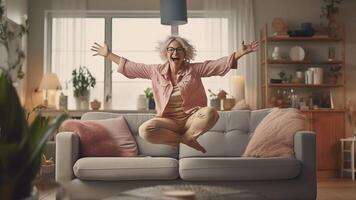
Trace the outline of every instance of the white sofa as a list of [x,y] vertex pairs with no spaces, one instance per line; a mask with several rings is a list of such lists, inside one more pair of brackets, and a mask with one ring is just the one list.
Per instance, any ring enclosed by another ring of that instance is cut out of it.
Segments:
[[[72,199],[99,199],[114,195],[122,191],[147,186],[189,183],[229,187],[246,190],[260,194],[270,199],[316,199],[316,154],[315,133],[305,131],[296,133],[294,139],[295,158],[251,158],[241,157],[247,145],[250,138],[259,122],[268,114],[268,109],[253,111],[233,111],[219,112],[220,118],[215,126],[205,134],[199,138],[199,142],[206,148],[208,153],[204,154],[182,144],[177,149],[166,145],[160,145],[148,143],[138,136],[138,128],[140,124],[153,117],[153,114],[124,114],[130,128],[136,139],[139,149],[139,157],[81,157],[79,150],[79,138],[75,133],[67,132],[59,133],[56,137],[56,180],[62,184]],[[82,120],[95,119],[103,119],[115,117],[123,114],[92,112],[84,114]]]

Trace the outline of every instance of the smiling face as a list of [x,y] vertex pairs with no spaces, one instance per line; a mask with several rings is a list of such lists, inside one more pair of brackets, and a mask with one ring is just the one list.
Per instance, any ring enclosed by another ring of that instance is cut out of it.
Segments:
[[177,65],[175,66],[179,66],[183,63],[185,56],[185,51],[184,49],[178,41],[174,40],[168,46],[166,50],[167,51],[167,55],[168,61],[172,64]]

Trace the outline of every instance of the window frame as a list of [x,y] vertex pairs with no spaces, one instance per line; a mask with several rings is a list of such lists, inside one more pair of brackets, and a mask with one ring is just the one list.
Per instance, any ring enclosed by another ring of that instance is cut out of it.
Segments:
[[[103,18],[105,21],[105,40],[111,49],[112,41],[112,18],[160,18],[160,14],[159,10],[142,11],[138,10],[126,11],[80,11],[60,10],[62,11],[54,10],[45,10],[44,39],[44,58],[43,56],[44,70],[46,72],[52,72],[52,54],[51,50],[52,46],[52,22],[53,18],[57,17],[66,18]],[[105,58],[104,65],[104,101],[109,97],[111,102],[112,92],[112,62],[106,59]],[[207,18],[203,11],[187,11],[188,18]],[[171,34],[178,35],[179,31],[179,26],[171,26]]]

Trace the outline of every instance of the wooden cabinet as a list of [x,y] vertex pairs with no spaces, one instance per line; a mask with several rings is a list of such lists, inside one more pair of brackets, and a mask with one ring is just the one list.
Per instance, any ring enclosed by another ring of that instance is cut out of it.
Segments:
[[324,177],[337,176],[339,171],[340,163],[340,139],[344,137],[345,131],[344,121],[345,115],[343,110],[334,110],[332,111],[304,111],[306,118],[306,129],[316,132],[317,158],[317,164],[318,174],[320,177]]
[[[276,106],[301,108],[302,104],[307,110],[302,112],[306,115],[306,130],[316,131],[317,137],[317,162],[318,176],[335,176],[340,167],[340,150],[339,139],[344,137],[345,133],[345,70],[346,66],[345,61],[345,37],[340,38],[318,37],[274,37],[268,30],[268,26],[266,25],[261,29],[260,36],[260,73],[261,77],[262,105],[263,108]],[[323,73],[322,81],[318,82],[309,83],[304,79],[306,72],[315,67],[322,69]],[[304,50],[305,56],[302,60],[294,60],[291,55],[291,50],[295,47],[300,47]],[[335,66],[340,68],[338,82],[333,82],[328,79]],[[279,73],[283,71],[289,78],[289,80],[280,81]],[[276,56],[272,56],[277,46],[281,57],[276,59]],[[298,75],[297,71],[303,73],[303,80],[296,80]],[[321,99],[328,99],[330,104],[320,104]],[[330,60],[330,48],[335,55]],[[330,95],[330,97],[324,98],[324,94]],[[281,103],[275,104],[277,98]]]

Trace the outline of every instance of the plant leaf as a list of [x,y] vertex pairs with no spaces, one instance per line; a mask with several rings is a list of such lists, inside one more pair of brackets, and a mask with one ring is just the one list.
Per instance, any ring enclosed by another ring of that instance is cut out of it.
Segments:
[[[30,134],[34,134],[36,139],[38,140],[33,140],[33,138],[32,137],[29,141],[33,144],[29,144],[29,146],[34,146],[34,149],[31,149],[31,152],[27,152],[29,153],[29,157],[24,164],[22,169],[21,170],[14,179],[21,181],[21,177],[25,172],[26,174],[26,169],[32,169],[30,168],[37,165],[37,164],[40,160],[42,152],[47,140],[60,125],[62,122],[68,118],[68,114],[62,114],[54,119],[51,123],[46,126],[42,128],[37,127],[42,125],[36,120],[34,122],[31,126],[30,130]],[[37,171],[38,167],[34,168],[35,172],[32,172],[34,176]],[[39,116],[35,117],[39,119]]]
[[16,90],[13,88],[11,80],[3,74],[0,77],[0,141],[4,141],[11,142],[20,143],[22,139],[23,134],[27,131],[28,128],[23,108],[21,106],[19,98],[18,98]]

